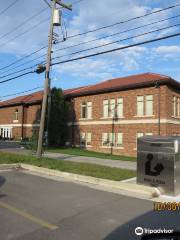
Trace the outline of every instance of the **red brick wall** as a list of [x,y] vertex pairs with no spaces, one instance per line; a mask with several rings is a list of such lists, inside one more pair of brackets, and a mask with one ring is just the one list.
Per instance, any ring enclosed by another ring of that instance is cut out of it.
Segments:
[[[72,143],[73,130],[74,132],[74,144],[77,145],[79,144],[79,136],[80,132],[92,132],[92,146],[90,149],[97,151],[106,152],[110,152],[110,149],[102,148],[102,133],[108,133],[112,132],[112,124],[104,124],[93,125],[93,121],[109,121],[112,119],[103,119],[103,100],[108,99],[116,99],[119,97],[123,97],[123,105],[124,109],[123,112],[124,116],[122,120],[140,120],[140,123],[130,124],[122,124],[115,125],[114,130],[115,133],[119,132],[123,132],[123,149],[112,149],[115,154],[133,155],[132,156],[136,155],[136,135],[138,132],[143,133],[153,133],[153,135],[158,135],[158,95],[159,89],[152,87],[147,88],[143,88],[139,89],[122,91],[110,93],[106,93],[95,95],[77,97],[73,99],[74,104],[75,122],[80,121],[81,125],[71,126],[70,129],[70,139]],[[180,118],[172,119],[172,98],[174,94],[180,97],[180,93],[176,92],[168,87],[164,85],[160,87],[160,113],[162,121],[166,119],[175,120],[180,123]],[[136,116],[137,109],[136,102],[137,96],[142,95],[153,95],[153,117],[140,117]],[[180,133],[180,124],[173,124],[161,123],[161,135],[172,135],[176,133]],[[82,102],[88,102],[88,101],[92,102],[92,120],[81,120],[81,106]],[[156,123],[143,123],[143,120],[151,120],[155,119]],[[88,122],[87,126],[84,122]],[[73,122],[72,118],[70,122]]]
[[[11,126],[13,127],[12,130],[13,138],[16,139],[21,139],[22,133],[22,122],[23,108],[21,104],[20,106],[16,106],[0,108],[0,127],[3,125],[9,127],[7,126]],[[23,137],[25,138],[29,138],[32,136],[33,126],[30,126],[30,125],[35,124],[39,124],[40,116],[40,106],[41,105],[38,104],[34,105],[24,106],[24,119],[23,126],[24,124],[23,131]],[[14,121],[15,119],[15,111],[18,110],[18,121]],[[36,129],[38,127],[36,126],[35,126]],[[28,124],[29,126],[25,126]]]

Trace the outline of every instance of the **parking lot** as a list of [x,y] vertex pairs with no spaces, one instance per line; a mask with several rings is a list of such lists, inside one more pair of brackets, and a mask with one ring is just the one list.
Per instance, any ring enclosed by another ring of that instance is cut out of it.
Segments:
[[134,229],[138,226],[150,228],[159,227],[177,228],[180,224],[179,212],[168,212],[158,213],[153,211],[153,203],[150,201],[141,200],[107,192],[94,189],[87,186],[65,181],[62,179],[58,181],[33,175],[23,172],[22,171],[8,171],[0,172],[0,240],[7,240],[11,239],[16,240],[81,240],[117,240],[121,239],[125,240],[136,239],[141,239],[134,234]]

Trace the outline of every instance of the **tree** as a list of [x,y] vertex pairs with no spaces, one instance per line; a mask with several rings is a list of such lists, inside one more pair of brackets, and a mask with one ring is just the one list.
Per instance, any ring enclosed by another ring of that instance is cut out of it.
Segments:
[[68,136],[68,128],[67,124],[68,120],[69,104],[64,98],[63,93],[61,89],[53,88],[51,91],[51,104],[49,117],[48,122],[48,145],[57,147],[60,146],[64,146]]

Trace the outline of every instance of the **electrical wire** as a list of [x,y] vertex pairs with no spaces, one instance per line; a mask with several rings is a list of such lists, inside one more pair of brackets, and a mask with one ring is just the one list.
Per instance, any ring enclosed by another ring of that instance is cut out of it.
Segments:
[[[135,30],[145,27],[146,27],[159,23],[170,20],[175,18],[180,17],[180,15],[175,15],[177,16],[174,16],[157,21],[147,24],[143,25],[133,28],[127,29],[129,30],[122,31],[105,36],[98,38],[93,39],[88,41],[82,42],[78,44],[72,45],[62,48],[54,50],[53,54],[54,53],[71,48],[80,46],[85,44],[90,43],[104,39],[121,34],[129,32]],[[31,60],[27,61],[24,63],[17,66],[4,71],[4,72],[0,73],[3,74],[12,70],[16,69],[41,58],[46,56],[46,54],[42,54],[44,55],[38,56],[38,57]],[[43,64],[46,62],[44,61],[39,64]],[[0,76],[0,78],[3,77],[5,76]]]
[[[81,50],[68,54],[65,54],[65,55],[52,58],[52,60],[58,59],[64,57],[70,56],[82,53],[86,51],[94,50],[95,49],[108,46],[113,44],[118,43],[132,39],[138,38],[143,36],[157,32],[164,30],[170,29],[175,27],[180,26],[180,22],[179,24],[172,25],[167,27],[161,28],[151,31],[145,32],[146,33],[136,35],[122,39],[114,41],[97,46]],[[29,67],[28,67],[24,69],[17,71],[14,72],[3,76],[0,76],[0,79],[11,76],[12,75],[28,70],[36,67],[36,65],[33,66]]]
[[133,20],[136,20],[144,17],[149,16],[153,14],[154,14],[164,11],[174,8],[179,7],[180,5],[180,4],[175,4],[177,5],[173,5],[159,10],[154,11],[150,13],[149,13],[139,16],[128,19],[124,21],[117,22],[109,25],[104,26],[91,30],[77,34],[73,35],[71,35],[68,37],[67,38],[67,39],[72,38],[79,36],[83,36],[82,35],[94,32],[101,30],[106,29],[110,27],[117,26],[115,25],[123,24],[129,22]]
[[0,80],[0,84],[8,82],[16,79],[26,75],[34,73],[36,71],[30,71],[25,73],[24,73],[20,75],[16,76],[12,78],[1,81]]
[[28,33],[38,27],[42,24],[43,24],[49,20],[49,18],[47,18],[42,20],[41,19],[40,23],[37,24],[29,28],[25,31],[23,33],[19,34],[7,41],[1,44],[0,43],[0,47],[4,46],[8,44],[14,40],[21,37],[27,33]]
[[0,68],[0,70],[6,69],[7,68],[13,65],[14,65],[19,62],[25,59],[30,57],[35,54],[47,48],[47,46],[44,46],[39,49],[23,57],[19,59],[14,62],[13,62],[10,64],[4,67]]
[[[115,48],[108,50],[95,53],[79,57],[62,61],[56,62],[51,64],[51,66],[53,66],[65,63],[76,61],[92,57],[101,55],[118,51],[130,48],[137,46],[143,45],[155,42],[180,36],[180,32],[177,32],[179,33],[169,35],[162,37],[157,38],[145,41],[133,44],[124,46],[123,47]],[[8,79],[5,80],[0,82],[0,84],[3,83],[8,82],[21,77],[35,72],[36,71],[32,71],[25,73],[12,78]]]
[[51,59],[53,60],[61,58],[66,56],[70,56],[72,55],[81,53],[87,51],[93,50],[99,48],[108,46],[113,44],[123,42],[121,41],[126,41],[128,40],[137,38],[150,34],[164,30],[165,30],[175,27],[180,26],[180,22],[179,24],[177,24],[167,27],[157,29],[152,31],[146,32],[142,34],[140,34],[126,38],[119,40],[118,40],[111,42],[107,43],[97,46],[85,49],[75,52],[61,56],[59,56]]
[[0,40],[5,37],[6,37],[14,32],[29,22],[36,17],[40,15],[45,12],[48,8],[47,7],[39,11],[35,14],[28,18],[24,21],[22,21],[24,22],[18,25],[14,28],[12,28],[14,29],[10,31],[1,36],[0,35]]
[[[180,6],[180,4],[175,4],[177,5],[172,5],[168,7],[155,11],[152,12],[147,14],[132,18],[122,22],[115,23],[110,25],[104,26],[103,27],[94,29],[95,30],[88,31],[74,35],[68,37],[68,39],[71,38],[83,35],[89,33],[93,31],[94,32],[99,30],[104,29],[108,27],[123,23],[131,21],[137,19],[143,18],[143,17],[151,15],[157,13],[165,11],[173,8],[178,7]],[[13,65],[14,65],[19,62],[24,60],[24,59],[28,58],[33,55],[42,50],[43,49],[47,48],[47,45],[42,48],[38,49],[35,51],[25,56],[24,57],[13,62],[8,65],[4,66],[5,67],[0,68],[0,71],[5,69]]]
[[34,88],[23,91],[12,94],[1,96],[0,95],[0,99],[8,97],[15,96],[21,94],[22,94],[33,91],[38,89],[42,89],[44,87],[39,87],[41,86]]
[[49,6],[47,7],[51,8],[51,6],[47,0],[42,0]]
[[84,0],[78,0],[73,2],[70,4],[74,5],[79,3],[83,1],[86,1]]
[[17,3],[19,0],[16,0],[14,1],[4,9],[0,12],[0,15],[4,14],[4,13]]
[[60,64],[71,62],[84,59],[96,56],[105,54],[110,53],[117,51],[118,51],[130,48],[137,46],[143,45],[159,41],[175,37],[180,36],[180,32],[178,33],[169,35],[162,37],[149,40],[133,44],[117,48],[116,48],[109,50],[98,52],[96,53],[83,56],[71,59],[58,62],[52,63],[51,66],[54,66]]
[[[143,17],[148,16],[152,14],[168,10],[173,8],[178,7],[180,6],[180,4],[175,4],[177,5],[173,5],[156,11],[154,11],[150,13],[133,18],[129,19],[125,21],[116,23],[109,25],[99,28],[89,31],[74,35],[67,37],[70,38],[86,34],[93,31],[98,31],[98,30],[106,28],[112,26],[123,23],[128,22],[133,20],[142,18]],[[47,45],[23,57],[22,58],[15,61],[10,64],[5,66],[1,68],[0,67],[0,71],[10,67],[10,66],[14,65],[19,62],[24,60],[24,59],[28,58],[33,55],[41,51],[42,50],[47,48]]]

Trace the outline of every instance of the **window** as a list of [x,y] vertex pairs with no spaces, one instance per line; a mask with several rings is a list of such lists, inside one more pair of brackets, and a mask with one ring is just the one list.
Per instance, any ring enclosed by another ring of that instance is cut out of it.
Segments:
[[18,120],[19,116],[18,118],[19,112],[17,108],[14,113],[14,120],[17,121],[18,121]]
[[109,134],[107,133],[102,133],[102,146],[109,146],[109,142],[110,144],[109,139]]
[[180,117],[180,98],[177,98],[177,116]]
[[110,117],[112,117],[112,119],[115,115],[116,108],[115,105],[115,99],[111,99],[110,102]]
[[174,96],[173,99],[173,116],[176,116],[176,96]]
[[144,96],[137,96],[137,116],[143,116],[144,114]]
[[123,143],[123,134],[121,133],[102,133],[102,146],[109,147],[114,146],[118,147],[122,147]]
[[87,133],[86,136],[86,144],[87,146],[91,145],[91,140],[92,136],[91,133]]
[[115,144],[115,133],[109,133],[109,138],[110,146],[114,146]]
[[84,132],[80,134],[80,146],[85,146],[83,147],[87,146],[90,146],[91,144],[92,134],[90,132],[86,133],[85,134]]
[[104,118],[108,118],[109,114],[108,115],[109,109],[108,100],[104,100],[103,103],[103,116]]
[[92,102],[87,102],[87,117],[88,119],[92,118]]
[[81,109],[81,118],[84,118],[82,119],[87,118],[87,109],[85,101],[83,104],[82,102]]
[[84,102],[83,102],[81,106],[81,118],[84,119],[88,119],[92,118],[92,102],[86,102],[88,103]]
[[142,137],[143,135],[144,137],[144,133],[137,133],[136,138],[136,149],[137,147],[138,138]]
[[154,134],[150,133],[145,133],[146,136],[152,136]]
[[146,115],[149,116],[153,115],[153,96],[151,95],[147,95],[146,98]]
[[80,146],[85,146],[86,144],[86,135],[83,131],[83,133],[80,133]]
[[123,134],[121,133],[117,133],[117,140],[116,145],[117,147],[121,147],[123,144]]
[[117,116],[118,118],[122,118],[123,116],[123,98],[118,98],[117,103]]

